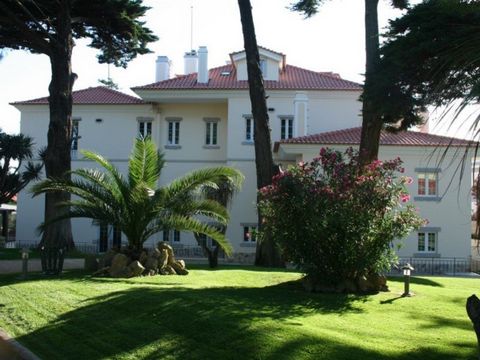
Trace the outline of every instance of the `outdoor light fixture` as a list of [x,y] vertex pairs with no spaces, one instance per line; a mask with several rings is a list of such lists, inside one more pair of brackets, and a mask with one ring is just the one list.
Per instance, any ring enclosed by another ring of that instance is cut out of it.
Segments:
[[412,296],[412,295],[409,290],[410,286],[410,282],[411,272],[415,269],[408,263],[402,267],[404,278],[404,292],[402,295],[402,297],[407,297]]
[[21,252],[22,262],[22,278],[26,278],[27,277],[28,269],[28,264],[29,254],[30,250],[27,248],[22,248]]

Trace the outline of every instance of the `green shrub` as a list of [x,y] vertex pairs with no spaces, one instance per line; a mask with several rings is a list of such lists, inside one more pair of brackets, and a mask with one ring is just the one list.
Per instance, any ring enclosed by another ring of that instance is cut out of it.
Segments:
[[316,282],[328,286],[335,286],[346,281],[356,281],[361,278],[381,273],[389,268],[394,258],[393,241],[407,236],[410,232],[423,224],[414,207],[408,204],[409,196],[405,187],[413,180],[403,176],[398,177],[397,172],[403,172],[402,162],[399,158],[384,162],[378,160],[364,167],[359,166],[357,153],[350,148],[344,154],[330,149],[322,149],[319,156],[309,163],[300,163],[274,177],[271,185],[261,189],[259,206],[265,217],[261,233],[270,232],[281,249],[286,261],[291,261]]

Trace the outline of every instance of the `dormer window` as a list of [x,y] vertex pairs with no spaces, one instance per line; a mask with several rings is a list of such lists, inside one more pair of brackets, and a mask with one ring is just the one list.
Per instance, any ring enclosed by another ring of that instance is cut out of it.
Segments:
[[262,73],[263,76],[266,76],[267,72],[266,74],[267,67],[267,63],[266,59],[260,59],[259,66],[260,64],[260,69]]
[[230,74],[230,71],[224,71],[219,75],[224,76],[230,76],[231,72]]

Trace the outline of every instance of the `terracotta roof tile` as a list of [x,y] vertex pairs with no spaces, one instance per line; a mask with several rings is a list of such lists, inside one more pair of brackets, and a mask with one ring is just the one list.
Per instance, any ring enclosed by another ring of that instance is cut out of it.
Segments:
[[[342,79],[336,74],[329,72],[316,72],[293,66],[287,65],[285,71],[282,71],[278,81],[266,80],[264,83],[266,90],[352,90],[357,91],[361,90],[361,85],[354,82]],[[174,78],[142,86],[132,88],[132,90],[239,90],[248,89],[248,81],[236,81],[236,71],[233,65],[230,64],[215,68],[209,70],[209,82],[204,84],[197,82],[197,74],[180,75]]]
[[[467,140],[419,132],[409,131],[405,131],[397,133],[382,131],[380,138],[380,145],[387,146],[448,146],[461,147],[473,144],[471,141]],[[278,150],[278,144],[307,144],[330,145],[356,145],[360,144],[361,130],[360,126],[359,127],[327,132],[326,132],[283,140],[275,144],[275,149]]]
[[[124,104],[146,104],[142,99],[132,96],[123,93],[103,86],[97,86],[72,92],[73,100],[74,105],[95,105]],[[37,99],[15,102],[11,105],[29,105],[48,104],[48,97],[37,98]]]

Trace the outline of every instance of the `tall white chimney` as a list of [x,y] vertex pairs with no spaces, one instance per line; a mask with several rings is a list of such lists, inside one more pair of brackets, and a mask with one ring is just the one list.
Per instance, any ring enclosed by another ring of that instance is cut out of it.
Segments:
[[191,52],[186,52],[184,56],[184,74],[186,75],[197,72],[198,64],[198,56],[196,51],[194,50],[189,51]]
[[198,52],[198,59],[199,57],[198,65],[198,69],[197,82],[200,83],[208,83],[209,79],[208,64],[208,51],[206,46],[200,46]]
[[156,60],[156,74],[155,81],[157,82],[169,79],[170,77],[170,64],[169,60],[167,56],[158,56]]

